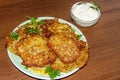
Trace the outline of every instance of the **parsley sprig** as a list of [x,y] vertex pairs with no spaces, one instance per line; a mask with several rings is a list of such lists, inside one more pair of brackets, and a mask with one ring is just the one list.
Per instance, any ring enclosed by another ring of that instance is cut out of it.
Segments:
[[35,26],[35,27],[38,26],[36,19],[37,21],[37,17],[32,17],[28,16],[29,19],[31,20],[31,24]]
[[89,7],[97,11],[100,11],[100,6],[97,5],[97,3],[91,1],[92,6]]
[[17,40],[19,36],[17,32],[12,32],[10,36],[11,39]]
[[47,66],[45,72],[48,73],[49,77],[50,75],[51,80],[54,80],[55,77],[60,76],[60,71],[59,70],[55,70],[53,69],[49,66]]
[[45,21],[41,20],[39,22],[38,20],[38,25],[42,25],[45,24]]
[[28,27],[30,28],[26,28],[26,31],[30,33],[31,34],[38,34],[39,33],[39,29],[37,27],[36,29],[32,28]]
[[77,37],[77,39],[79,39],[84,35],[80,34],[82,35],[78,34]]
[[38,19],[35,17],[29,17],[29,16],[27,17],[31,20],[31,24],[36,28],[29,28],[31,27],[27,28],[26,27],[26,31],[30,33],[31,34],[38,34],[39,32],[38,24],[36,20]]

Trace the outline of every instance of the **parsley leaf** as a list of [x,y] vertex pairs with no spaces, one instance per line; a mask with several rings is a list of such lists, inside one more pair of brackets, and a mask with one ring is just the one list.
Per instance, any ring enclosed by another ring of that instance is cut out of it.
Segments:
[[55,70],[53,69],[49,66],[47,66],[45,72],[48,73],[51,79],[52,80],[54,80],[55,77],[60,76],[60,71],[59,70]]
[[35,17],[29,17],[29,16],[27,17],[31,20],[31,24],[36,28],[28,28],[25,30],[31,34],[38,34],[39,32],[38,24],[36,20],[38,19]]
[[100,10],[100,6],[99,6],[94,2],[91,1],[92,6],[89,7],[93,9],[95,10],[98,11]]
[[31,24],[35,26],[35,27],[38,26],[37,21],[36,22],[37,18],[35,17],[29,17],[29,16],[27,17],[31,20]]
[[19,36],[17,32],[12,32],[10,36],[11,39],[13,39],[17,40]]
[[41,25],[46,23],[42,20],[38,21],[39,26],[41,23]]
[[77,35],[77,37],[79,40],[82,36],[83,35]]
[[26,28],[26,31],[30,33],[31,34],[35,34],[39,33],[39,30],[37,29],[32,28],[28,27],[30,28]]

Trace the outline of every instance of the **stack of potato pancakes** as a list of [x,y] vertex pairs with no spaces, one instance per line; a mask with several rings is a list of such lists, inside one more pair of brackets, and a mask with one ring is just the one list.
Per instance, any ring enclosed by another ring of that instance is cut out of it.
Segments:
[[72,70],[76,68],[80,68],[84,66],[87,62],[88,56],[89,56],[88,51],[88,43],[80,39],[81,34],[76,33],[68,24],[58,22],[59,19],[45,19],[43,20],[30,22],[22,26],[18,27],[19,28],[15,31],[9,34],[10,35],[6,37],[7,48],[12,52],[21,57],[23,66],[24,65],[30,67],[42,68],[48,66],[48,65],[54,69],[63,72],[67,72]]

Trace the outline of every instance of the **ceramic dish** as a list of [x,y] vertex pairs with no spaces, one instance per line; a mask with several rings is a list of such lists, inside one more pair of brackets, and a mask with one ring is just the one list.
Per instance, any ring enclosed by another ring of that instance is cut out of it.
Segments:
[[[26,74],[30,76],[35,78],[42,79],[50,80],[49,76],[44,76],[46,75],[32,73],[30,70],[26,69],[26,66],[25,66],[21,64],[22,60],[19,56],[11,52],[7,49],[8,53],[8,55],[11,61],[15,66],[17,69]],[[71,25],[72,29],[74,29],[78,34],[83,35],[81,38],[83,41],[87,42],[86,38],[85,37],[81,31],[75,26],[67,21],[62,19],[59,19],[59,22],[62,23],[67,23],[70,27]],[[67,73],[60,73],[62,74],[54,79],[58,79],[66,77],[74,73],[80,69],[78,68],[75,69]],[[38,17],[37,21],[38,20],[50,19],[54,19],[56,17]],[[18,28],[19,27],[31,21],[29,20],[26,21],[17,26],[13,31],[17,30]]]

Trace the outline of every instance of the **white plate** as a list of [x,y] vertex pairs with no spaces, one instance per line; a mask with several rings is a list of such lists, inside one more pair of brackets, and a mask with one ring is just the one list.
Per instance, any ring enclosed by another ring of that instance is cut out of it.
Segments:
[[[8,53],[8,55],[11,61],[15,66],[17,68],[22,72],[30,76],[35,78],[42,79],[50,80],[49,76],[47,76],[39,74],[35,74],[30,71],[31,70],[26,69],[26,67],[25,66],[21,64],[22,60],[20,57],[11,52],[7,49]],[[87,42],[87,41],[85,37],[81,31],[75,26],[67,21],[62,19],[59,19],[59,22],[62,23],[66,23],[74,29],[78,34],[83,35],[81,38],[82,41],[83,39],[83,41]],[[61,75],[56,77],[55,79],[58,79],[66,77],[74,73],[80,69],[78,68],[75,69],[67,73],[61,73]],[[37,21],[38,20],[50,19],[54,19],[56,17],[38,17]],[[18,28],[19,27],[31,21],[29,20],[26,21],[17,26],[13,31],[17,30]]]

